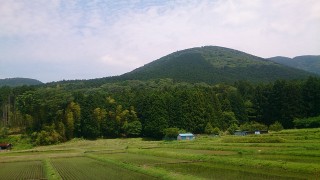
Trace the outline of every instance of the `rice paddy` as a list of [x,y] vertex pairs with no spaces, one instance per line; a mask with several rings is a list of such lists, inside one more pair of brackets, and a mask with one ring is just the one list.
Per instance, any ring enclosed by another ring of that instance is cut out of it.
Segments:
[[320,179],[320,129],[303,129],[301,130],[286,130],[279,132],[272,132],[268,134],[244,136],[245,137],[229,136],[215,137],[198,135],[194,141],[152,141],[139,138],[123,139],[101,139],[93,141],[79,139],[75,139],[69,142],[57,145],[39,147],[23,150],[0,151],[0,174],[2,179],[156,179],[274,179]]

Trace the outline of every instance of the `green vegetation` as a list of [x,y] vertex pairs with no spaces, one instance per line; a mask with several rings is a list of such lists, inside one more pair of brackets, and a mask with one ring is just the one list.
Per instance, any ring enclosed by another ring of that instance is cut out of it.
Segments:
[[316,128],[320,127],[320,116],[316,116],[318,117],[311,117],[307,118],[299,119],[298,118],[293,121],[293,122],[295,126],[295,127],[300,128]]
[[269,130],[274,131],[279,131],[283,130],[283,128],[282,124],[277,121],[275,123],[269,126]]
[[251,131],[256,130],[268,130],[268,126],[274,131],[274,124],[278,121],[278,129],[282,127],[286,129],[297,127],[320,127],[312,125],[309,121],[294,120],[320,116],[320,78],[311,77],[305,80],[293,81],[280,80],[266,84],[255,84],[245,81],[239,81],[232,85],[222,84],[215,85],[201,84],[178,83],[168,79],[148,81],[126,81],[118,83],[108,83],[96,88],[85,87],[78,89],[73,89],[68,85],[34,87],[0,88],[0,102],[3,107],[0,111],[1,116],[0,131],[1,138],[7,135],[22,134],[31,138],[34,145],[46,145],[55,144],[82,137],[88,139],[124,137],[144,137],[162,139],[165,135],[165,129],[170,128],[182,129],[188,132],[213,134],[223,133],[227,131],[231,134],[238,129]]
[[42,84],[42,82],[34,79],[26,78],[9,78],[5,79],[0,79],[0,87],[5,86],[15,87],[19,86],[28,85],[37,85]]
[[320,74],[320,56],[315,56],[308,55],[304,56],[298,56],[291,59],[292,58],[282,57],[278,56],[278,57],[269,58],[270,61],[276,62],[280,64],[286,65],[291,67],[303,70],[313,73]]
[[63,179],[100,179],[152,179],[152,177],[140,173],[136,173],[114,165],[106,163],[101,163],[96,160],[84,157],[72,157],[70,158],[61,158],[53,159],[52,162],[55,168],[62,178]]
[[45,178],[45,175],[43,166],[41,162],[42,161],[28,161],[26,162],[12,162],[0,163],[0,169],[1,179],[41,179]]
[[196,83],[200,82],[211,83],[232,83],[241,80],[247,80],[251,82],[267,82],[274,81],[278,79],[300,79],[314,74],[282,65],[242,52],[232,49],[214,46],[204,46],[206,47],[193,48],[175,52],[150,63],[133,71],[117,77],[113,77],[105,80],[110,82],[127,80],[145,80],[169,78],[179,82],[187,82]]
[[[172,128],[180,129],[197,134],[219,134],[227,133],[232,134],[236,130],[266,130],[277,121],[278,128],[282,127],[288,129],[295,127],[294,120],[320,116],[320,80],[317,76],[304,79],[310,74],[285,67],[273,62],[235,50],[220,47],[208,46],[209,47],[194,48],[176,52],[121,76],[85,81],[65,81],[34,86],[0,87],[0,137],[4,138],[8,135],[22,134],[30,138],[34,146],[58,144],[76,138],[95,139],[100,138],[141,137],[161,139],[166,135],[165,129]],[[279,80],[281,79],[300,79],[298,80]]]
[[314,129],[303,129],[285,130],[259,135],[250,135],[242,137],[231,135],[224,135],[217,137],[205,135],[198,135],[194,141],[149,141],[139,138],[104,139],[92,140],[77,139],[61,144],[37,147],[27,150],[21,150],[1,151],[0,156],[0,169],[1,177],[7,179],[106,179],[151,179],[155,178],[166,179],[232,179],[236,178],[241,179],[317,179],[320,175],[320,128]]
[[[320,106],[320,77],[306,77],[311,74],[290,68],[235,50],[218,47],[201,47],[176,52],[121,76],[83,81],[65,81],[34,86],[0,87],[0,143],[13,143],[13,150],[1,150],[0,155],[0,174],[6,179],[85,179],[121,178],[126,179],[150,179],[154,178],[169,179],[235,179],[284,179],[319,178],[320,167],[318,163],[320,159],[320,129],[291,129],[295,128],[319,128]],[[179,132],[191,132],[198,135],[194,141],[155,141],[155,139],[175,139]],[[251,131],[258,130],[270,130],[270,134],[253,135],[240,137],[231,135],[237,130]]]

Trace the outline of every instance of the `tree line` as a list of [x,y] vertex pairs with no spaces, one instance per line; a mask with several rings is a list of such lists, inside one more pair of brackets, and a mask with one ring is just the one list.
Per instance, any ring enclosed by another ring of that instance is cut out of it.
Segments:
[[1,121],[1,127],[8,127],[20,133],[25,133],[31,136],[36,144],[50,144],[66,141],[76,137],[82,137],[90,139],[116,137],[140,137],[163,138],[167,128],[174,128],[195,133],[201,133],[210,132],[210,128],[215,130],[226,131],[248,123],[255,122],[269,126],[276,122],[281,124],[284,128],[294,128],[301,119],[320,116],[320,78],[310,77],[308,79],[296,81],[290,80],[278,80],[272,83],[254,84],[247,81],[239,81],[231,85],[225,84],[210,85],[203,83],[192,84],[188,83],[177,83],[170,79],[164,79],[145,81],[134,80],[115,83],[107,83],[97,87],[88,87],[74,88],[73,83],[43,85],[39,86],[23,86],[14,88],[6,87],[0,87]]

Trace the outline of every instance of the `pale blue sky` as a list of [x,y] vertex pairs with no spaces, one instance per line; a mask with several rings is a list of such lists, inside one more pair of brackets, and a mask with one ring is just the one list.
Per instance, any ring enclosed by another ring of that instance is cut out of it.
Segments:
[[35,78],[44,82],[56,81],[64,79],[90,79],[122,74],[178,50],[208,45],[214,45],[232,48],[262,57],[283,56],[291,57],[309,54],[320,55],[320,1],[316,0],[185,0],[173,1],[151,0],[0,0],[0,78],[19,77]]

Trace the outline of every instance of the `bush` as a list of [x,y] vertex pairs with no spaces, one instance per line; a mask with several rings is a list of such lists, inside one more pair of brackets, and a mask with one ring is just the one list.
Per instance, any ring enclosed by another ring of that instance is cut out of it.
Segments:
[[179,128],[166,128],[165,130],[164,128],[165,139],[171,139],[175,138],[173,139],[177,138],[177,137],[179,133]]
[[140,135],[142,130],[142,126],[140,121],[132,121],[134,122],[127,123],[124,125],[124,129],[127,136],[132,137],[136,137]]
[[63,141],[63,137],[58,133],[56,131],[54,128],[54,125],[50,126],[45,126],[43,131],[38,132],[34,132],[31,134],[31,138],[35,145],[47,145],[56,144]]
[[34,140],[35,145],[47,145],[56,144],[60,142],[59,140],[60,135],[57,133],[56,132],[52,133],[42,130],[41,132],[35,132],[31,134],[33,135],[31,135],[33,142]]
[[208,122],[206,126],[204,131],[206,135],[207,134],[213,134],[213,128],[210,122]]
[[9,129],[6,127],[2,127],[0,130],[0,138],[5,138],[9,135],[8,134]]
[[266,130],[269,128],[265,125],[254,121],[250,122],[246,122],[246,123],[241,125],[240,128],[240,130],[245,131],[249,131],[262,130]]
[[274,131],[280,131],[284,129],[281,123],[277,121],[275,123],[269,126],[269,130]]
[[318,117],[313,117],[301,119],[295,119],[293,122],[296,128],[319,128],[320,126],[320,116],[316,116]]
[[182,129],[176,128],[166,128],[165,130],[164,128],[164,132],[165,136],[164,139],[168,139],[168,140],[172,139],[176,139],[180,132],[181,133],[185,133],[186,131]]
[[232,133],[233,135],[235,131],[238,130],[238,125],[236,124],[231,124],[233,125],[229,125],[231,126],[227,129],[228,133],[232,135]]
[[215,135],[219,135],[220,133],[220,129],[217,127],[216,126],[213,130],[213,134]]

